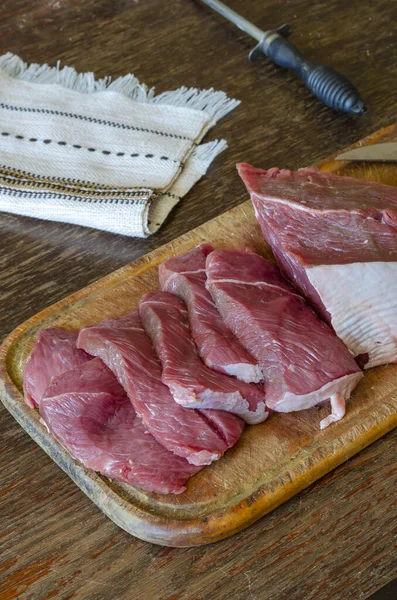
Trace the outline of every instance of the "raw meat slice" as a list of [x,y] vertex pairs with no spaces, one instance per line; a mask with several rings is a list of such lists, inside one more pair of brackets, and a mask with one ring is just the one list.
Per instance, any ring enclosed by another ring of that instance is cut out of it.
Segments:
[[227,328],[222,320],[210,295],[205,287],[206,276],[205,269],[206,256],[214,249],[210,244],[202,244],[185,254],[167,259],[159,267],[159,277],[161,289],[179,296],[186,304],[188,311],[191,334],[196,344],[201,358],[207,367],[225,374],[234,376],[245,382],[259,382],[263,377],[259,366],[256,361],[238,341],[231,331]]
[[184,459],[165,449],[144,427],[125,392],[113,374],[100,359],[95,358],[53,379],[40,402],[40,413],[42,419],[52,434],[71,455],[86,466],[112,479],[135,485],[149,491],[178,494],[185,491],[184,482],[201,468],[190,464]]
[[144,330],[140,320],[138,310],[118,319],[108,319],[94,326],[83,328],[80,332],[77,344],[91,354],[100,357],[113,372],[126,391],[136,411],[149,431],[164,447],[196,465],[208,464],[220,458],[227,449],[235,444],[241,435],[244,425],[241,419],[229,414],[212,411],[191,411],[180,406],[175,402],[167,387],[161,382],[161,366],[150,341]]
[[250,424],[258,423],[264,421],[268,415],[265,402],[265,394],[258,386],[241,382],[236,379],[216,372],[208,368],[201,360],[190,332],[186,307],[182,300],[169,292],[157,292],[146,294],[140,301],[140,314],[145,329],[151,338],[163,367],[162,380],[169,388],[176,402],[189,408],[217,408],[237,414]]
[[274,169],[267,171],[240,164],[239,172],[250,193],[264,237],[271,246],[280,267],[330,324],[356,357],[358,362],[368,368],[378,365],[397,362],[397,187],[319,172],[312,169],[302,169],[296,172]]
[[281,412],[287,412],[309,408],[327,400],[331,401],[332,414],[320,423],[321,429],[343,417],[345,412],[345,402],[363,375],[349,352],[327,324],[322,322],[301,296],[285,281],[274,264],[248,249],[216,250],[208,256],[206,265],[207,273],[207,286],[222,317],[241,342],[259,362],[265,375],[266,402],[269,407]]
[[78,335],[78,331],[59,328],[48,328],[39,332],[34,346],[25,364],[23,371],[23,377],[24,397],[26,404],[32,408],[38,407],[40,401],[51,378],[80,365],[92,358],[85,352],[76,348],[76,342]]

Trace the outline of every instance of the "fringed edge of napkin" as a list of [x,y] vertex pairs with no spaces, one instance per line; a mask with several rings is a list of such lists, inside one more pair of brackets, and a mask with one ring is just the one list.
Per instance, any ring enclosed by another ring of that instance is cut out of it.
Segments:
[[167,187],[160,190],[142,188],[131,197],[126,197],[124,189],[116,190],[108,198],[96,193],[94,185],[82,195],[80,190],[59,189],[37,190],[35,185],[25,185],[23,190],[8,183],[0,190],[2,211],[50,220],[72,223],[130,236],[146,237],[158,230],[173,208],[205,173],[215,157],[227,147],[225,140],[216,140],[203,144],[198,144],[210,127],[241,103],[237,100],[229,98],[225,92],[212,89],[181,88],[156,95],[154,89],[142,84],[132,73],[113,80],[110,76],[97,80],[93,72],[79,73],[73,68],[68,66],[61,67],[60,62],[54,67],[34,63],[28,64],[11,52],[0,56],[0,71],[12,78],[36,84],[58,85],[81,94],[94,94],[99,92],[112,91],[138,103],[189,109],[206,114],[206,122],[195,142],[183,159],[180,170]]
[[205,112],[209,115],[214,124],[240,104],[238,100],[228,97],[226,93],[212,88],[208,89],[187,88],[183,86],[175,90],[165,92],[155,95],[155,88],[149,88],[146,84],[142,84],[132,73],[113,79],[109,76],[96,80],[94,72],[78,73],[73,67],[67,66],[62,67],[59,60],[54,68],[46,64],[26,63],[19,56],[9,53],[0,56],[0,69],[14,78],[29,82],[41,84],[57,84],[71,90],[86,94],[91,94],[104,91],[114,91],[137,102],[188,108]]

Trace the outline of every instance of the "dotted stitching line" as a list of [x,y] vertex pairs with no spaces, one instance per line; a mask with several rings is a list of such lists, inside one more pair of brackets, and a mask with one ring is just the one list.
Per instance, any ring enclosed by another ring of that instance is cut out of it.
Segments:
[[43,109],[24,107],[20,107],[3,103],[0,103],[0,107],[8,110],[20,112],[27,112],[49,114],[70,117],[94,123],[106,125],[121,129],[131,130],[154,134],[193,142],[194,141],[191,137],[181,135],[134,126],[105,120],[72,113],[49,109]]
[[[1,131],[1,135],[5,137],[10,136],[14,137],[19,140],[26,140],[32,142],[41,142],[45,144],[55,143],[60,146],[68,146],[72,147],[76,149],[85,149],[90,152],[94,152],[98,151],[105,155],[110,155],[112,154],[119,157],[124,156],[128,156],[128,153],[120,152],[115,153],[108,150],[101,150],[91,147],[86,148],[80,145],[76,144],[69,144],[64,141],[56,141],[49,139],[40,139],[32,137],[28,138],[19,134],[15,135],[5,131]],[[163,155],[158,158],[161,160],[171,160],[175,163],[180,164],[182,163],[176,159],[171,159],[167,156]],[[141,157],[143,157],[148,159],[155,158],[155,154],[148,153]],[[130,153],[129,157],[135,158],[141,156],[140,153]]]

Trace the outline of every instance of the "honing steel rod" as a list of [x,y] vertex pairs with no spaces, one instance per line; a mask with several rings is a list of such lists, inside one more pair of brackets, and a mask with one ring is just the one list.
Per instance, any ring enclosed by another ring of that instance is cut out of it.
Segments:
[[356,87],[344,76],[333,69],[316,64],[305,58],[299,50],[286,38],[291,32],[290,26],[284,25],[274,30],[263,31],[218,0],[201,0],[207,5],[227,19],[253,38],[259,43],[250,53],[250,60],[256,61],[265,55],[278,65],[292,70],[302,79],[308,89],[327,106],[338,111],[353,115],[362,115],[366,109],[363,101]]

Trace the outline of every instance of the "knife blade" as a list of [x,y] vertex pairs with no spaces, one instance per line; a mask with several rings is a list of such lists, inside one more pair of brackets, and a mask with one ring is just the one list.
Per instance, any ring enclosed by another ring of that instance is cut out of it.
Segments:
[[359,161],[388,162],[397,162],[397,142],[385,142],[381,143],[357,148],[341,154],[336,157],[336,160]]

